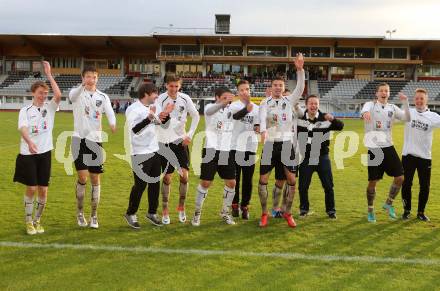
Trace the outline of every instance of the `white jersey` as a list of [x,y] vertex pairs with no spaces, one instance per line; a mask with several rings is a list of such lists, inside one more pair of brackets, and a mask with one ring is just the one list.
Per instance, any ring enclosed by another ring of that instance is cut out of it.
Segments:
[[[53,143],[52,132],[54,124],[55,113],[59,105],[53,100],[44,103],[40,108],[32,104],[24,107],[19,111],[18,127],[19,131],[23,127],[27,127],[29,136],[32,142],[36,145],[38,154],[47,152],[53,149]],[[20,154],[25,155],[31,155],[28,144],[21,136],[20,150]]]
[[73,106],[74,124],[74,136],[87,139],[96,142],[102,142],[102,116],[105,112],[110,125],[116,125],[116,120],[114,112],[111,105],[110,98],[104,93],[98,90],[94,92],[89,92],[85,90],[84,86],[80,85],[79,87],[71,89],[69,96]]
[[299,131],[297,130],[298,124],[298,120],[304,116],[305,110],[299,104],[298,106],[294,108],[292,115],[292,142],[293,146],[297,148],[298,138],[297,132]]
[[405,111],[393,104],[387,103],[386,105],[379,102],[369,101],[364,104],[361,113],[370,112],[371,118],[370,122],[365,122],[365,134],[364,143],[367,148],[381,148],[393,146],[392,133],[392,128],[394,121],[399,120],[404,121],[408,121],[407,117],[409,117],[409,111],[407,116],[405,112],[408,111],[408,102],[404,102],[403,104]]
[[[183,93],[178,92],[177,97],[174,99],[168,96],[167,92],[161,94],[156,101],[156,103],[160,108],[165,109],[168,104],[173,103],[175,104],[175,108],[170,114],[170,119],[168,122],[167,126],[161,127],[158,130],[158,137],[160,142],[165,143],[171,143],[177,140],[182,139],[187,135],[192,139],[198,124],[200,117],[198,112],[194,104],[189,96]],[[187,134],[185,129],[187,117],[189,114],[191,117],[191,125]]]
[[206,133],[205,148],[211,148],[222,151],[231,151],[231,141],[232,137],[233,121],[231,108],[230,104],[211,115],[207,115],[206,112],[210,107],[215,106],[215,103],[211,103],[206,105],[204,109],[205,111],[205,121]]
[[157,152],[159,148],[156,129],[156,124],[153,120],[146,126],[141,128],[139,132],[135,133],[133,130],[134,127],[146,119],[150,113],[150,106],[146,106],[138,100],[132,104],[127,108],[125,113],[127,120],[130,140],[131,146],[131,154],[134,155],[143,154],[147,154]]
[[305,74],[303,70],[297,73],[298,78],[297,81],[297,85],[294,91],[291,95],[278,98],[270,97],[265,98],[260,104],[260,131],[262,132],[267,131],[267,141],[292,141],[292,129],[294,125],[294,120],[292,117],[292,112],[294,112],[294,107],[298,102],[301,97],[305,87]]
[[[245,114],[245,116],[238,120],[233,119],[233,127],[231,149],[243,152],[247,151],[256,153],[258,146],[258,136],[254,130],[254,126],[259,124],[259,106],[251,102],[253,106],[252,111]],[[240,100],[238,100],[230,104],[230,107],[233,115],[238,112],[245,108],[246,105]]]
[[427,159],[432,159],[432,150],[433,128],[440,128],[440,115],[434,112],[427,110],[423,112],[418,112],[415,108],[411,108],[410,111],[411,120],[408,122],[406,124],[404,132],[404,144],[403,146],[402,155],[412,155],[420,158]]

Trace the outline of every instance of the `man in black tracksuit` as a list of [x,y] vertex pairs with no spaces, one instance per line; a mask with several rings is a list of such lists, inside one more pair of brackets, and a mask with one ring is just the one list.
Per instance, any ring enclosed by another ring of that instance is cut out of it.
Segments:
[[308,190],[311,182],[312,176],[315,170],[318,174],[325,193],[325,199],[326,211],[330,219],[336,219],[335,200],[334,202],[333,178],[331,168],[331,163],[329,157],[329,145],[330,131],[335,130],[341,131],[344,126],[343,122],[335,118],[331,114],[319,112],[319,98],[315,95],[311,95],[306,98],[306,110],[303,117],[299,119],[297,127],[299,148],[304,159],[299,167],[299,183],[300,205],[300,217],[304,218],[308,215],[309,209]]

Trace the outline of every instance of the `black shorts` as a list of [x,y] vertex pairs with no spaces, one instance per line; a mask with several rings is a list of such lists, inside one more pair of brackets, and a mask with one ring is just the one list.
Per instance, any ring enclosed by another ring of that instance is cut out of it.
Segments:
[[293,146],[292,142],[287,141],[285,142],[265,142],[263,149],[260,164],[260,176],[271,172],[274,167],[275,169],[275,180],[286,180],[286,176],[284,170],[285,167],[290,173],[296,173],[297,169],[297,163],[295,159],[295,149]]
[[[385,172],[388,176],[394,177],[403,176],[403,167],[400,159],[393,145],[390,147],[370,149],[368,151],[368,181],[381,180],[383,176]],[[378,151],[382,151],[384,160],[380,161],[381,154],[378,154]],[[376,156],[378,160],[376,162]]]
[[227,152],[225,151],[221,151],[210,148],[203,148],[202,155],[202,160],[200,180],[212,181],[217,172],[221,178],[229,180],[235,179],[235,166],[234,155],[232,151]]
[[13,181],[21,183],[28,186],[48,186],[49,184],[51,169],[51,151],[39,154],[25,155],[19,154],[16,159],[16,166]]
[[72,137],[72,152],[76,171],[87,170],[91,173],[99,174],[104,172],[103,165],[103,152],[102,143],[79,138],[77,137]]
[[161,171],[160,169],[161,159],[159,154],[156,151],[155,153],[135,155],[131,156],[132,165],[132,169],[135,176],[135,181],[138,180],[148,184],[158,183],[160,180]]
[[174,172],[177,165],[184,169],[189,170],[189,151],[188,146],[184,146],[182,142],[178,143],[170,143],[166,144],[162,143],[159,143],[161,158],[161,168],[163,173],[166,169],[166,174],[170,174]]

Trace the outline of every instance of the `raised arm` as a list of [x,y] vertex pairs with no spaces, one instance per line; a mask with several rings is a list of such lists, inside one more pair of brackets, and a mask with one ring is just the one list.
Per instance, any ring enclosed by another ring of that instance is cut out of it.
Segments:
[[299,101],[304,91],[305,87],[305,72],[303,68],[304,66],[304,58],[302,54],[300,53],[301,54],[297,54],[297,55],[294,62],[297,72],[297,84],[292,94],[287,97],[290,101],[292,104],[292,106],[295,106]]
[[42,63],[45,75],[46,75],[46,77],[50,83],[51,87],[53,91],[53,98],[54,102],[58,105],[60,103],[62,94],[53,76],[52,76],[50,63],[46,61],[43,61]]
[[72,103],[76,102],[84,91],[85,89],[84,85],[82,84],[81,84],[77,87],[75,87],[70,90],[69,94],[69,98]]
[[402,93],[399,94],[399,99],[401,100],[402,104],[402,109],[401,109],[396,106],[396,117],[397,119],[402,121],[409,122],[411,119],[410,115],[409,106],[408,97]]

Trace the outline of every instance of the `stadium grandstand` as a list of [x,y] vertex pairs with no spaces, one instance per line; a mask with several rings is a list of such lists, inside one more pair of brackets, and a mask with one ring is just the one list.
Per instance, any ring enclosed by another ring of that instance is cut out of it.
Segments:
[[196,34],[183,31],[169,33],[156,31],[149,35],[135,36],[86,36],[64,35],[0,35],[0,109],[15,110],[31,101],[30,85],[37,80],[47,81],[41,71],[41,60],[48,60],[52,65],[54,74],[63,94],[60,110],[71,110],[71,105],[67,98],[69,90],[81,82],[80,74],[83,67],[93,65],[98,69],[100,76],[98,88],[109,95],[113,102],[123,108],[131,99],[138,86],[144,82],[152,82],[163,89],[166,74],[175,74],[183,78],[182,91],[190,95],[198,105],[212,99],[215,88],[222,86],[235,90],[239,80],[246,79],[251,82],[251,94],[257,101],[264,97],[272,79],[283,76],[289,89],[294,89],[296,77],[292,60],[299,51],[306,56],[306,68],[307,87],[304,94],[317,94],[322,97],[321,108],[341,116],[355,116],[364,102],[374,97],[375,87],[379,82],[390,83],[392,102],[399,103],[399,91],[411,96],[417,87],[427,88],[431,99],[430,107],[440,109],[440,40],[389,39],[384,37],[368,37],[245,35],[212,32]]

